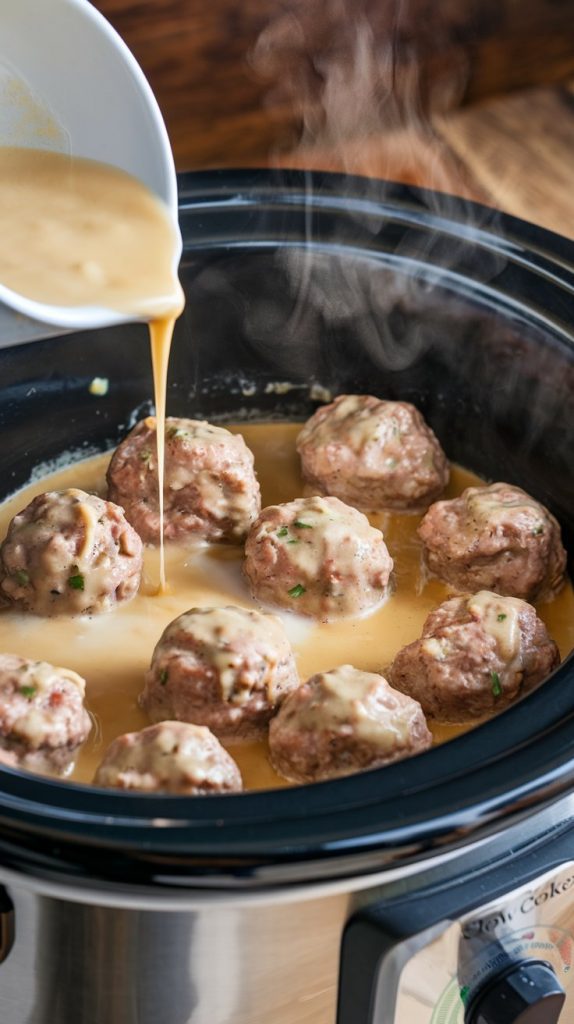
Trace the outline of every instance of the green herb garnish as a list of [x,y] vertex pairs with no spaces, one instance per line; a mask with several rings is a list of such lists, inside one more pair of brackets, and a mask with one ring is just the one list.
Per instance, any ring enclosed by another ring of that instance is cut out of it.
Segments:
[[290,545],[296,544],[300,543],[299,539],[295,538],[290,540],[286,542]]
[[499,613],[497,616],[497,621],[501,622],[505,620],[507,618],[507,614],[505,613]]
[[159,678],[160,684],[163,686],[165,686],[168,680],[168,670],[165,668],[161,670]]
[[288,528],[286,526],[282,526],[277,532],[277,536],[281,538],[287,536],[288,532]]
[[26,571],[22,570],[18,570],[14,574],[17,581],[21,586],[25,586],[29,584],[29,575]]
[[497,698],[501,696],[502,692],[502,688],[499,674],[495,671],[491,670],[490,674],[491,678],[491,686],[493,695]]
[[186,437],[190,435],[190,431],[183,428],[175,427],[170,427],[167,432],[167,437],[170,439],[174,439],[182,437]]
[[543,534],[544,530],[544,526],[541,523],[532,530],[532,535],[536,536],[539,535]]
[[84,591],[85,587],[85,579],[83,575],[79,572],[77,566],[72,566],[72,574],[68,579],[68,584],[72,589],[77,590]]
[[27,686],[23,686],[19,688],[19,692],[28,699],[32,699],[36,693],[36,686],[32,685]]
[[152,456],[152,451],[149,449],[143,449],[140,454],[140,460],[148,466]]
[[311,529],[313,528],[312,524],[308,524],[299,520],[295,520],[293,524],[294,527],[301,529]]
[[306,588],[301,584],[297,584],[288,591],[288,595],[293,598],[298,598],[306,592]]

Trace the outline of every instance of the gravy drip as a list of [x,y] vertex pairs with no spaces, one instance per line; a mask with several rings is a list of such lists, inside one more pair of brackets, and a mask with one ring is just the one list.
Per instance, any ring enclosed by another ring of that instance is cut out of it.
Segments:
[[82,306],[107,308],[149,322],[157,419],[157,453],[159,486],[160,538],[159,591],[164,592],[166,585],[163,545],[163,480],[166,391],[169,354],[175,321],[183,309],[183,293],[175,271],[180,239],[166,206],[138,180],[113,166],[50,151],[0,146],[0,282],[23,296],[53,306]]
[[[87,618],[42,618],[6,610],[0,613],[0,651],[65,665],[86,678],[87,705],[97,724],[80,753],[72,780],[90,782],[108,744],[121,733],[141,729],[150,723],[136,704],[154,647],[168,622],[193,606],[233,605],[255,607],[241,573],[242,548],[231,544],[168,545],[164,553],[170,588],[157,597],[157,580],[160,551],[151,547],[145,549],[142,585],[134,600],[108,614]],[[435,579],[426,579],[421,568],[421,546],[416,534],[420,516],[385,513],[369,516],[373,525],[381,527],[395,564],[393,595],[370,616],[322,624],[288,613],[280,613],[292,642],[301,678],[348,663],[367,672],[383,672],[401,647],[419,637],[426,614],[452,594],[448,586]],[[294,443],[301,424],[245,424],[228,429],[242,433],[254,456],[265,505],[290,501],[305,493]],[[105,495],[105,472],[110,455],[102,455],[44,477],[0,506],[0,537],[4,537],[10,519],[40,492],[74,486]],[[247,789],[263,789],[287,785],[268,764],[266,743],[236,742],[224,744],[238,763]],[[536,606],[565,658],[574,645],[574,593],[569,580],[553,601]],[[455,465],[445,497],[454,498],[467,487],[480,485],[480,479]],[[430,723],[435,744],[444,741],[472,727]]]
[[161,320],[152,321],[149,325],[153,372],[154,394],[156,413],[156,451],[158,474],[158,499],[160,530],[159,559],[159,578],[158,595],[166,592],[167,586],[165,564],[164,529],[164,487],[166,399],[168,366],[171,344],[175,322],[175,318],[165,318]]

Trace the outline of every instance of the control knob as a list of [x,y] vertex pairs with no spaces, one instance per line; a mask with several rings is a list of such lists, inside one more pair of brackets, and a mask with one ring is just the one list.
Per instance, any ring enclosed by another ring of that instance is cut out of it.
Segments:
[[470,999],[465,1012],[465,1024],[557,1024],[565,999],[565,994],[551,966],[543,960],[523,960],[511,964],[503,971],[484,984]]

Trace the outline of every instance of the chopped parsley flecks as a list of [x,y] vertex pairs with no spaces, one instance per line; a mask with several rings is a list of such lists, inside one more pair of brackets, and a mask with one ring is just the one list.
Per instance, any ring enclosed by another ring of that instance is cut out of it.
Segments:
[[19,690],[20,694],[27,699],[31,699],[35,696],[37,688],[33,685],[20,686]]
[[292,598],[298,598],[302,596],[306,592],[306,588],[301,584],[297,584],[288,591],[288,595]]
[[293,526],[299,529],[312,529],[314,525],[306,523],[300,520],[295,520],[293,524]]
[[299,539],[295,538],[288,540],[287,542],[289,545],[296,544],[300,543]]
[[288,535],[288,529],[286,526],[282,526],[277,532],[277,536],[281,538],[282,538]]
[[146,466],[150,463],[152,456],[152,451],[149,449],[143,449],[140,453],[140,459]]
[[190,436],[190,431],[183,428],[177,427],[170,427],[167,431],[167,435],[168,439],[175,439]]
[[168,670],[165,668],[161,670],[159,677],[160,685],[165,686],[168,681],[169,673],[168,675]]
[[85,579],[83,575],[79,572],[77,566],[72,566],[72,573],[68,579],[68,584],[72,589],[77,590],[84,591],[85,587]]
[[536,536],[540,535],[544,533],[544,525],[540,524],[535,527],[534,527],[532,531],[532,535]]
[[16,580],[19,585],[24,586],[28,585],[30,581],[29,575],[26,571],[22,570],[18,570],[14,573]]
[[492,692],[495,698],[501,697],[502,692],[502,688],[499,674],[495,671],[491,670],[490,674],[491,678],[491,684]]
[[497,616],[497,621],[501,622],[505,620],[507,618],[507,614],[505,613],[499,613]]

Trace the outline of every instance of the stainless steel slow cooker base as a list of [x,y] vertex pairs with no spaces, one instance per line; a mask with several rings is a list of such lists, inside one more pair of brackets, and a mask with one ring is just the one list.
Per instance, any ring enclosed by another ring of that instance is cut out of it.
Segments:
[[[540,858],[539,874],[562,877],[563,865],[545,872],[553,856],[549,836],[563,834],[564,825],[574,814],[574,798],[567,798],[500,835],[459,852],[431,858],[425,865],[318,885],[292,886],[255,893],[203,893],[186,889],[170,896],[122,887],[78,885],[72,878],[56,883],[2,871],[4,932],[8,937],[0,970],[0,1020],[16,1024],[158,1024],[266,1024],[270,1020],[283,1024],[368,1024],[431,1024],[434,1003],[447,1000],[456,981],[461,924],[445,919],[429,928],[419,921],[418,933],[381,961],[371,979],[364,979],[368,1011],[361,1006],[354,993],[341,992],[343,1003],[337,1019],[342,935],[347,924],[364,908],[390,908],[397,902],[419,904],[424,892],[443,892],[453,880],[469,879],[486,872],[486,866],[501,868],[525,850]],[[517,902],[514,885],[499,903],[494,923],[481,934],[471,930],[474,958],[515,929],[500,910]],[[530,900],[525,924],[542,923],[546,929],[568,918],[574,938],[574,897],[566,891],[541,913]],[[488,875],[485,889],[475,880],[478,904],[489,902]],[[352,956],[347,970],[355,986],[358,966]],[[443,970],[428,976],[427,961],[432,965],[438,956]],[[479,921],[485,912],[479,904],[468,919]],[[520,887],[526,896],[534,887],[530,883]],[[447,1024],[461,1024],[462,1018],[451,1016]],[[574,860],[574,826],[570,845]]]

